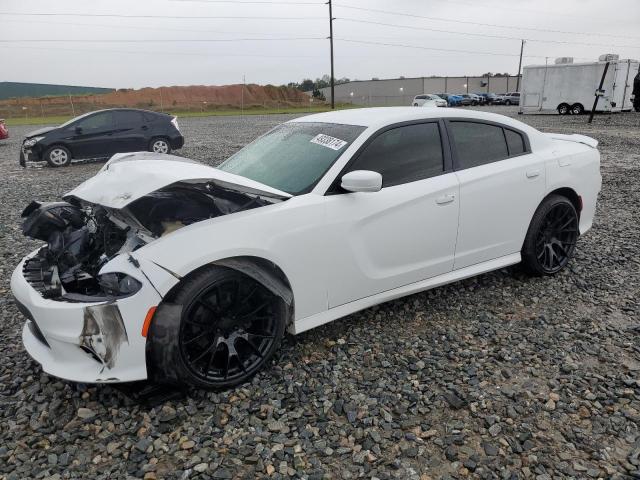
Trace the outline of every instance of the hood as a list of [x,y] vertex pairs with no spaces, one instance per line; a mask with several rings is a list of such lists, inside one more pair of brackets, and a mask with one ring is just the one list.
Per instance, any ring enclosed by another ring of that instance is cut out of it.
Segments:
[[121,209],[144,196],[177,182],[187,183],[192,182],[197,183],[208,182],[230,190],[284,200],[293,196],[287,193],[255,181],[202,164],[195,161],[176,156],[149,152],[114,155],[111,159],[97,174],[66,194],[64,198],[74,197],[92,203],[115,209]]
[[36,136],[42,135],[47,133],[58,128],[59,127],[56,126],[52,127],[46,127],[36,130],[30,132],[25,135],[26,138],[30,138]]

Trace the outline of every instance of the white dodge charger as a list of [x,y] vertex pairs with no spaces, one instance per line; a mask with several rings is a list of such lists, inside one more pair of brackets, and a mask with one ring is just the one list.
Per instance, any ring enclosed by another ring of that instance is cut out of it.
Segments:
[[54,203],[32,202],[24,211],[23,234],[47,243],[23,259],[12,275],[11,286],[17,305],[27,319],[22,334],[26,350],[49,374],[80,382],[120,382],[147,379],[210,388],[226,387],[246,381],[269,361],[286,331],[296,334],[376,304],[521,262],[531,274],[552,275],[565,268],[575,251],[577,238],[591,228],[601,183],[597,142],[586,136],[543,133],[514,119],[484,112],[404,107],[349,110],[312,115],[286,122],[254,141],[216,168],[178,157],[152,153],[119,154],[115,156],[94,176]]

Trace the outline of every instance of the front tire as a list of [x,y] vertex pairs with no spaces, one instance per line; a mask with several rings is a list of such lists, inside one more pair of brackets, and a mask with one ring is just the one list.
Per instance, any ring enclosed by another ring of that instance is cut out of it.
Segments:
[[284,301],[256,281],[234,270],[217,267],[209,267],[187,278],[168,302],[181,306],[179,318],[168,316],[156,315],[150,329],[149,359],[156,379],[206,389],[223,389],[245,382],[265,366],[279,346],[284,335],[287,317],[287,309]]
[[149,145],[149,151],[156,153],[168,154],[171,153],[171,146],[169,141],[165,138],[153,138]]
[[578,227],[579,223],[578,215],[574,206],[566,197],[554,194],[547,197],[540,205],[534,214],[525,239],[522,251],[522,261],[526,270],[535,275],[552,275],[557,273],[565,267],[573,256],[579,233]]
[[54,145],[47,150],[44,155],[44,158],[51,167],[59,167],[68,166],[71,162],[71,153],[66,147],[58,145]]
[[505,103],[506,106],[511,106],[511,102],[510,100],[506,100]]

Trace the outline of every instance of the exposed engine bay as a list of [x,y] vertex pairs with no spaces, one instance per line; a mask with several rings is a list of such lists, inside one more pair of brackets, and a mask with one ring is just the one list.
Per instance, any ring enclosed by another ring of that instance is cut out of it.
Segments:
[[272,204],[281,200],[225,188],[210,182],[176,182],[137,199],[120,210],[88,203],[71,196],[60,202],[41,203],[36,201],[31,202],[22,213],[24,220],[22,228],[24,236],[47,242],[34,257],[25,262],[23,270],[26,280],[46,298],[75,302],[106,300],[125,297],[133,294],[141,287],[137,280],[124,274],[110,273],[99,275],[101,268],[114,257],[132,252],[150,242],[190,224],[217,217]]

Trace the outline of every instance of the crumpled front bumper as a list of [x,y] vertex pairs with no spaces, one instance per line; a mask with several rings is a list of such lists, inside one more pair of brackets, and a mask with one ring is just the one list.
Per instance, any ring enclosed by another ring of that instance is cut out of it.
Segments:
[[[145,354],[146,338],[142,336],[142,327],[149,308],[159,304],[162,298],[152,283],[153,276],[170,276],[163,270],[149,265],[150,274],[141,270],[147,264],[141,261],[138,269],[121,255],[105,266],[101,273],[112,271],[126,273],[141,282],[142,288],[132,296],[111,301],[74,303],[43,298],[40,293],[30,285],[23,275],[24,261],[35,255],[37,250],[23,259],[12,274],[11,289],[19,309],[27,318],[22,334],[24,346],[33,359],[40,363],[44,371],[54,376],[83,383],[123,382],[147,379],[146,358]],[[157,278],[158,282],[176,283],[177,279]]]

